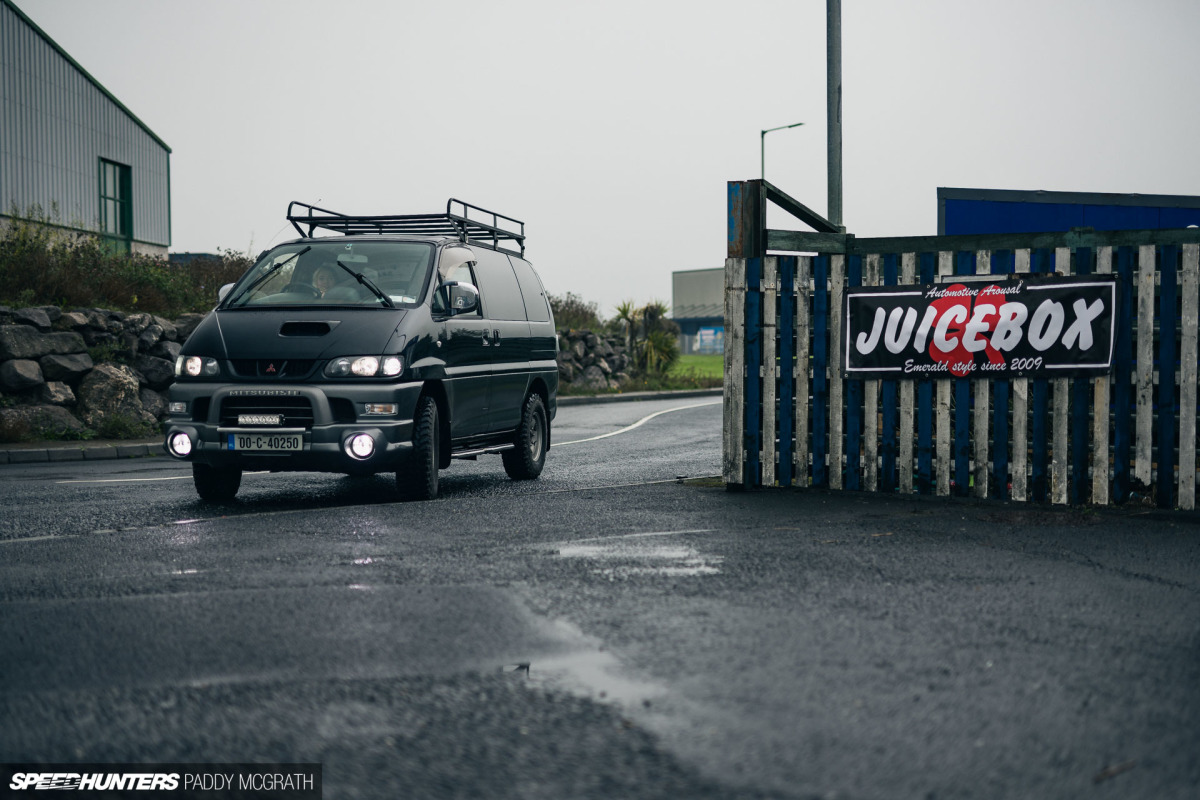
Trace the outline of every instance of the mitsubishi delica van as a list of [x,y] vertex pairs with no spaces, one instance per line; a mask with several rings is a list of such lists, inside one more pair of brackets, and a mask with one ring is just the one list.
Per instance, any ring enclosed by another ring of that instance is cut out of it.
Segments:
[[524,255],[524,223],[451,198],[443,215],[351,216],[293,201],[286,216],[302,237],[267,250],[237,283],[220,288],[219,303],[181,347],[163,429],[168,453],[191,464],[197,493],[206,501],[228,501],[237,494],[244,470],[315,471],[360,475],[394,472],[400,497],[432,500],[438,493],[438,473],[456,459],[499,453],[507,475],[517,480],[538,478],[550,444],[558,384],[555,329],[544,287]]

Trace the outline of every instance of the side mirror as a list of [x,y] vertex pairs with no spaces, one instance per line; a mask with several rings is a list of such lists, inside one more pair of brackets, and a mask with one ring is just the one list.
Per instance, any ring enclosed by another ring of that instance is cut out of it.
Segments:
[[218,292],[218,302],[223,301],[235,284],[233,283],[229,283],[221,286]]
[[479,291],[474,285],[463,282],[450,281],[442,283],[438,288],[441,304],[447,314],[452,316],[477,311],[479,304]]

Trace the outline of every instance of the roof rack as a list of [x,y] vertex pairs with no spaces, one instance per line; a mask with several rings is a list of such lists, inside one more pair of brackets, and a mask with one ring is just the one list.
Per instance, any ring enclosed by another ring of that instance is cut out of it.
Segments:
[[[524,222],[450,197],[444,214],[362,216],[346,215],[297,201],[289,202],[287,218],[302,237],[312,237],[318,228],[345,234],[395,234],[429,236],[448,236],[501,251],[524,256]],[[490,216],[490,222],[469,218],[473,211],[476,216]],[[516,245],[517,251],[501,245]]]

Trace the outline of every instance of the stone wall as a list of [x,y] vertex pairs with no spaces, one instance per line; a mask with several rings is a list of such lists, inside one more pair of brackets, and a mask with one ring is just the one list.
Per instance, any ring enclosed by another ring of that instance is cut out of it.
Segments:
[[191,313],[173,321],[143,313],[127,313],[102,309],[78,309],[66,312],[54,306],[16,309],[0,306],[0,437],[10,441],[22,438],[84,438],[97,433],[152,431],[166,414],[165,391],[174,380],[174,364],[182,343],[204,316]]
[[619,389],[629,381],[633,363],[621,337],[601,334],[586,330],[560,330],[559,335],[559,351],[557,358],[561,386],[583,391],[606,391]]

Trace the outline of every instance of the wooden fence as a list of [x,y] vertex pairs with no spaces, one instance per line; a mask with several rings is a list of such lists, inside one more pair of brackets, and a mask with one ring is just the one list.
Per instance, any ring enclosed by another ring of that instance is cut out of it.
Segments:
[[[1184,229],[863,239],[836,232],[803,233],[765,229],[765,203],[780,196],[768,183],[730,183],[730,258],[726,261],[725,312],[724,479],[732,487],[795,486],[911,494],[958,495],[1061,504],[1108,504],[1150,498],[1160,507],[1194,509],[1197,483],[1197,312],[1200,301],[1200,230]],[[846,287],[932,283],[949,275],[1008,275],[1016,273],[1113,274],[1118,285],[1113,366],[1110,375],[1092,378],[849,380],[838,367]],[[785,210],[812,214],[785,196]],[[816,255],[765,255],[769,249]]]

